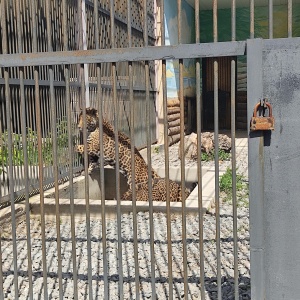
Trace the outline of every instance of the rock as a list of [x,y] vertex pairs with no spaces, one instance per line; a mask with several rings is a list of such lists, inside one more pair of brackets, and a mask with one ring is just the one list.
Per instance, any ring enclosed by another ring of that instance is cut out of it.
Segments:
[[205,151],[207,154],[212,152],[214,148],[214,133],[208,132],[203,132],[205,133],[201,133],[201,151]]
[[[186,158],[191,159],[197,159],[197,134],[193,133],[189,134],[191,135],[185,136],[184,149],[184,154]],[[178,154],[179,158],[181,158],[181,154],[180,143],[179,141],[178,148]]]
[[225,151],[228,151],[228,153],[231,149],[231,138],[224,134],[219,134],[219,149],[221,149]]
[[[184,145],[184,152],[185,158],[195,160],[197,159],[197,135],[198,134],[194,133],[189,134],[191,135],[185,136]],[[210,132],[205,132],[201,133],[201,151],[203,152],[210,153],[214,151],[214,133]],[[231,138],[224,134],[219,134],[219,149],[229,152],[231,149]],[[180,141],[178,144],[178,157],[181,159]]]

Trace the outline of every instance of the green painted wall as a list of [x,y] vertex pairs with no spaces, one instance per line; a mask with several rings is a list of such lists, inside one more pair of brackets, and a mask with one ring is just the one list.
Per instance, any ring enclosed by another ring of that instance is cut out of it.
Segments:
[[[177,1],[173,0],[165,0],[165,18],[166,40],[167,45],[177,45],[178,43]],[[182,43],[188,44],[195,42],[195,10],[184,0],[182,0]],[[282,38],[287,37],[287,21],[288,17],[287,12],[287,5],[273,6],[273,18],[274,22],[273,35],[274,38]],[[236,40],[240,41],[250,38],[250,8],[236,8]],[[179,67],[178,60],[168,60],[166,65],[167,69],[167,92],[168,98],[173,98],[178,97],[179,85]],[[231,9],[218,9],[218,41],[231,41]],[[202,43],[213,42],[213,14],[212,10],[200,11],[200,39]],[[268,38],[268,7],[256,7],[254,12],[255,20],[255,38]],[[195,64],[194,60],[184,60],[184,70],[183,74],[184,82],[184,96],[195,97]],[[238,91],[246,91],[247,82],[246,81],[246,57],[239,57],[237,61],[237,85]],[[293,4],[293,37],[300,36],[300,4]]]
[[[284,38],[288,36],[288,31],[287,22],[288,18],[287,9],[287,5],[273,6],[273,21],[274,25],[273,30],[273,38]],[[250,38],[250,8],[236,8],[236,40],[241,41]],[[268,14],[269,12],[268,7],[256,7],[254,12],[255,20],[255,30],[254,34],[255,38],[261,38],[268,39]],[[231,8],[227,9],[218,9],[218,41],[231,41]],[[207,42],[213,42],[213,14],[212,10],[200,12],[200,41],[204,43]],[[237,77],[237,85],[238,91],[246,91],[247,82],[246,81],[246,75],[247,71],[246,66],[246,57],[239,57],[237,63],[238,74]],[[296,37],[300,36],[300,4],[293,4],[293,36]]]

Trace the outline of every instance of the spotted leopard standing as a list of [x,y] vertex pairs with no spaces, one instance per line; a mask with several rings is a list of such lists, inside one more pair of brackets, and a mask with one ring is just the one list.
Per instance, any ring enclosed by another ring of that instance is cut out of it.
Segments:
[[[86,108],[86,130],[91,133],[87,139],[87,152],[91,159],[88,169],[89,175],[98,164],[97,160],[100,156],[99,125],[99,118],[97,110],[93,108]],[[124,175],[126,177],[129,188],[123,195],[121,198],[124,200],[132,200],[132,184],[131,151],[131,145],[130,140],[123,132],[118,132],[119,164],[120,170]],[[136,189],[136,199],[142,201],[148,201],[148,168],[145,161],[137,149],[135,147],[134,152],[135,174],[134,180]],[[103,119],[102,123],[103,129],[103,155],[104,163],[115,167],[116,160],[115,149],[115,133],[113,127],[107,120]],[[158,175],[153,169],[151,181],[152,189],[152,197],[153,201],[166,201],[166,180],[158,176]],[[170,191],[170,201],[182,201],[181,186],[171,180],[169,181]],[[81,131],[84,130],[83,112],[79,114],[78,127]],[[84,145],[77,145],[74,150],[82,154],[84,153]],[[185,193],[185,197],[187,197],[189,193],[186,189]]]

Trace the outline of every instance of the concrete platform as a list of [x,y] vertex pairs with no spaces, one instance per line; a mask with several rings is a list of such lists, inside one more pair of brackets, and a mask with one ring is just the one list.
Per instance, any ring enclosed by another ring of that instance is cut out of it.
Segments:
[[[202,170],[202,208],[204,212],[208,211],[214,205],[215,199],[215,172],[214,167],[209,168],[203,167]],[[89,205],[91,217],[99,217],[102,209],[101,192],[99,186],[99,177],[93,175],[89,177],[89,190],[90,194],[89,201]],[[105,200],[105,209],[108,215],[116,215],[118,204],[115,199],[115,171],[112,169],[106,169],[106,199],[113,199],[111,200]],[[78,184],[76,187],[77,193],[74,189],[75,194],[74,207],[76,218],[85,218],[86,212],[86,205],[84,185],[85,181],[85,176],[80,176],[74,180],[74,185]],[[69,216],[70,214],[69,184],[67,183],[60,186],[59,202],[60,206],[60,212],[61,216]],[[193,213],[197,213],[199,210],[198,186],[196,186],[186,200],[185,205],[186,212]],[[55,209],[54,188],[45,192],[44,209],[46,215],[50,216],[55,214]],[[238,160],[241,151],[247,148],[247,137],[243,136],[236,138],[236,155]],[[31,213],[35,215],[40,213],[40,195],[30,198],[31,209]],[[186,169],[185,175],[188,183],[192,183],[198,182],[197,175],[197,168]],[[120,209],[123,213],[132,211],[132,201],[120,201]],[[153,211],[165,212],[167,207],[165,202],[153,202]],[[176,202],[170,202],[170,208],[172,213],[182,213],[182,203]],[[136,201],[136,211],[149,211],[149,202]],[[180,169],[170,169],[170,179],[180,182]],[[127,189],[127,183],[123,176],[120,176],[121,189],[121,193]],[[219,166],[219,175],[221,176],[226,172],[226,167],[221,164]],[[164,168],[155,169],[161,176],[164,176]],[[109,186],[113,187],[113,191]]]

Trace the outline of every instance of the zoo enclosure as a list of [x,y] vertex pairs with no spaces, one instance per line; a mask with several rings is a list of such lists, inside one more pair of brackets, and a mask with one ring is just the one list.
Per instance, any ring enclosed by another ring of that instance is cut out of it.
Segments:
[[[232,40],[224,43],[218,43],[217,28],[217,1],[213,1],[214,22],[214,44],[199,44],[199,25],[196,21],[196,44],[192,45],[165,46],[154,48],[149,48],[147,34],[144,34],[143,39],[146,47],[142,47],[142,51],[137,48],[133,48],[121,50],[118,48],[109,50],[105,49],[90,51],[85,51],[63,48],[65,52],[53,52],[39,53],[19,54],[23,52],[18,50],[16,55],[5,54],[6,49],[1,57],[0,64],[3,70],[4,85],[6,104],[6,120],[11,120],[11,110],[10,101],[12,100],[10,89],[13,84],[10,80],[10,68],[15,68],[19,69],[20,90],[25,87],[22,83],[24,75],[23,69],[33,66],[35,108],[37,117],[36,128],[38,136],[38,149],[39,171],[41,175],[44,172],[42,146],[44,137],[41,123],[39,119],[41,107],[39,107],[39,100],[44,96],[39,93],[42,83],[38,83],[39,75],[43,73],[43,66],[48,66],[46,73],[49,77],[49,86],[51,113],[51,120],[56,120],[56,113],[54,75],[56,69],[62,68],[65,78],[63,88],[65,92],[68,135],[68,162],[73,162],[73,147],[70,135],[72,124],[75,118],[72,112],[72,105],[71,96],[73,77],[69,75],[72,73],[73,68],[79,70],[79,74],[84,74],[86,67],[96,63],[97,76],[95,76],[97,83],[97,94],[102,97],[104,88],[102,78],[107,79],[107,75],[100,72],[110,65],[111,83],[111,96],[113,105],[112,114],[114,118],[115,128],[119,128],[117,108],[117,67],[119,62],[124,62],[128,67],[126,75],[128,80],[128,89],[130,105],[134,104],[133,91],[133,77],[130,60],[143,66],[141,74],[145,74],[146,82],[145,87],[147,130],[147,144],[150,149],[152,137],[150,134],[150,115],[151,107],[149,107],[151,95],[151,79],[150,65],[156,60],[162,60],[163,69],[167,58],[179,59],[179,65],[182,69],[183,60],[189,58],[197,59],[195,63],[197,72],[197,132],[200,133],[201,129],[200,111],[201,107],[200,86],[200,67],[201,63],[200,58],[209,57],[232,56],[245,55],[246,41],[235,42],[235,1],[232,2],[232,16],[231,23],[232,27],[231,36]],[[216,240],[217,250],[216,254],[218,262],[217,274],[218,286],[218,297],[220,300],[222,296],[221,285],[221,280],[220,241],[220,232],[221,228],[219,211],[220,205],[218,192],[219,188],[218,159],[218,153],[216,153],[216,183],[216,217],[217,221],[216,228]],[[200,157],[198,157],[199,165],[198,169],[199,205],[199,218],[200,222],[199,239],[199,255],[201,263],[201,274],[200,279],[201,293],[204,299],[205,295],[203,251],[203,223],[203,219],[201,207],[202,203],[201,192],[201,168]],[[58,191],[59,175],[57,167],[59,164],[55,159],[57,153],[59,142],[55,122],[51,122],[51,129],[53,141],[53,148],[54,182]],[[13,157],[14,149],[13,133],[14,131],[11,123],[7,121],[8,141],[8,162],[10,167],[8,170],[9,178],[13,178],[13,172],[12,167],[14,164]],[[237,231],[235,222],[233,233],[235,260],[234,264],[235,272],[234,280],[235,282],[235,298],[239,299],[238,279],[237,246]],[[218,64],[215,60],[214,79],[214,98],[215,104],[213,116],[218,116]],[[233,194],[235,189],[235,134],[234,117],[231,121],[232,135],[232,144]],[[13,234],[14,248],[14,274],[15,298],[18,299],[18,276],[16,260],[17,256],[16,247],[16,238]],[[87,103],[87,98],[85,92],[86,80],[78,80],[81,88],[79,93],[83,108]],[[254,38],[254,1],[250,1],[250,38]],[[269,1],[269,38],[273,38],[273,1]],[[288,24],[288,36],[292,38],[292,1],[288,1]],[[14,233],[14,205],[15,195],[11,192],[9,195],[12,208],[12,227]],[[43,275],[45,286],[43,291],[46,300],[48,298],[47,283],[47,273],[44,264]],[[235,60],[232,60],[232,89],[235,90]],[[22,101],[21,107],[23,116],[25,115],[25,111],[26,103],[24,94],[21,92],[20,97]],[[144,14],[143,31],[147,32],[147,20],[145,10],[146,6],[144,4],[143,9]],[[195,1],[195,19],[199,20],[199,1]],[[25,194],[26,204],[29,200],[29,184],[25,185]],[[188,288],[187,281],[187,272],[185,268],[183,277],[186,292]],[[215,135],[217,136],[218,132],[218,117],[214,118]],[[164,114],[166,117],[166,87],[164,84]],[[235,199],[233,199],[233,219],[236,220],[236,206]],[[186,216],[185,205],[183,201],[182,210],[182,217],[183,223]],[[103,113],[103,102],[99,101],[95,106]],[[74,171],[72,164],[69,163],[69,177],[72,178]],[[155,295],[155,279],[152,275],[151,279],[153,295]],[[44,187],[43,177],[39,177],[39,182],[40,192]],[[183,248],[184,268],[186,267],[186,244]],[[42,222],[40,231],[45,232],[44,217],[42,213],[41,218]],[[58,262],[58,276],[61,284],[62,272]],[[5,29],[2,29],[2,40],[6,40],[7,33]],[[131,106],[130,113],[130,122],[135,122],[132,117],[134,111]],[[166,118],[164,118],[164,132],[167,136],[167,125]],[[22,134],[22,145],[26,145],[27,141],[24,134]],[[91,284],[92,278],[91,269],[89,268],[88,280]],[[104,273],[105,288],[107,293],[107,274]],[[232,117],[235,115],[235,105],[232,105],[231,108]],[[3,11],[8,11],[1,9],[1,19],[3,24],[6,17],[3,18]],[[179,28],[180,28],[181,10],[178,11]],[[43,251],[44,263],[47,254],[44,246]],[[14,190],[13,183],[9,181],[10,191]],[[103,206],[102,217],[105,221],[105,206]],[[92,14],[98,15],[97,4]],[[235,93],[232,93],[231,100],[233,104],[235,100]],[[74,278],[76,278],[76,261],[74,264]],[[139,278],[138,273],[135,273],[135,279],[138,284]],[[64,34],[69,30],[64,22]],[[74,294],[77,298],[76,287],[76,283],[74,283]],[[183,126],[181,126],[181,139],[184,135]],[[134,132],[130,131],[132,141],[134,141]],[[120,291],[122,291],[122,277],[120,277]],[[187,240],[184,235],[185,229],[183,225],[183,241]],[[110,15],[116,10],[110,6]],[[172,279],[171,277],[169,289],[172,290]],[[0,8],[6,8],[3,0]],[[94,29],[97,34],[99,29],[96,25]],[[28,178],[28,174],[25,167],[25,178]],[[163,81],[165,85],[165,72],[163,72]],[[41,203],[43,203],[43,192],[41,192]],[[33,39],[33,45],[37,45],[36,39]],[[181,68],[180,76],[182,85],[182,70]],[[26,118],[20,118],[21,122],[25,122]],[[160,10],[163,17],[163,4]],[[183,115],[183,107],[181,104],[181,115]],[[29,215],[27,214],[27,224],[29,224]],[[105,266],[106,259],[104,254],[103,261]],[[111,37],[113,37],[114,30],[111,30]],[[129,27],[128,37],[132,31]],[[29,277],[32,270],[28,269]],[[30,248],[30,241],[28,240],[28,248]],[[184,98],[180,93],[180,100]],[[184,162],[182,162],[182,169],[184,169]],[[153,269],[153,262],[151,262],[151,269]],[[89,213],[87,205],[87,218]],[[66,5],[66,0],[61,3]],[[20,128],[26,128],[26,124]],[[254,281],[254,287],[258,283]],[[29,206],[27,206],[27,213],[29,210]],[[67,13],[63,10],[63,15]],[[29,165],[28,160],[25,165]],[[58,253],[59,258],[62,253]],[[179,29],[178,36],[181,34]],[[30,260],[30,254],[27,259]],[[32,284],[30,288],[32,293]],[[87,161],[86,155],[84,160]],[[105,241],[105,237],[101,240]],[[166,176],[168,179],[168,172]],[[58,200],[58,193],[56,196]],[[51,11],[46,9],[47,12]],[[90,241],[88,236],[87,240]],[[138,262],[136,264],[138,268]]]

